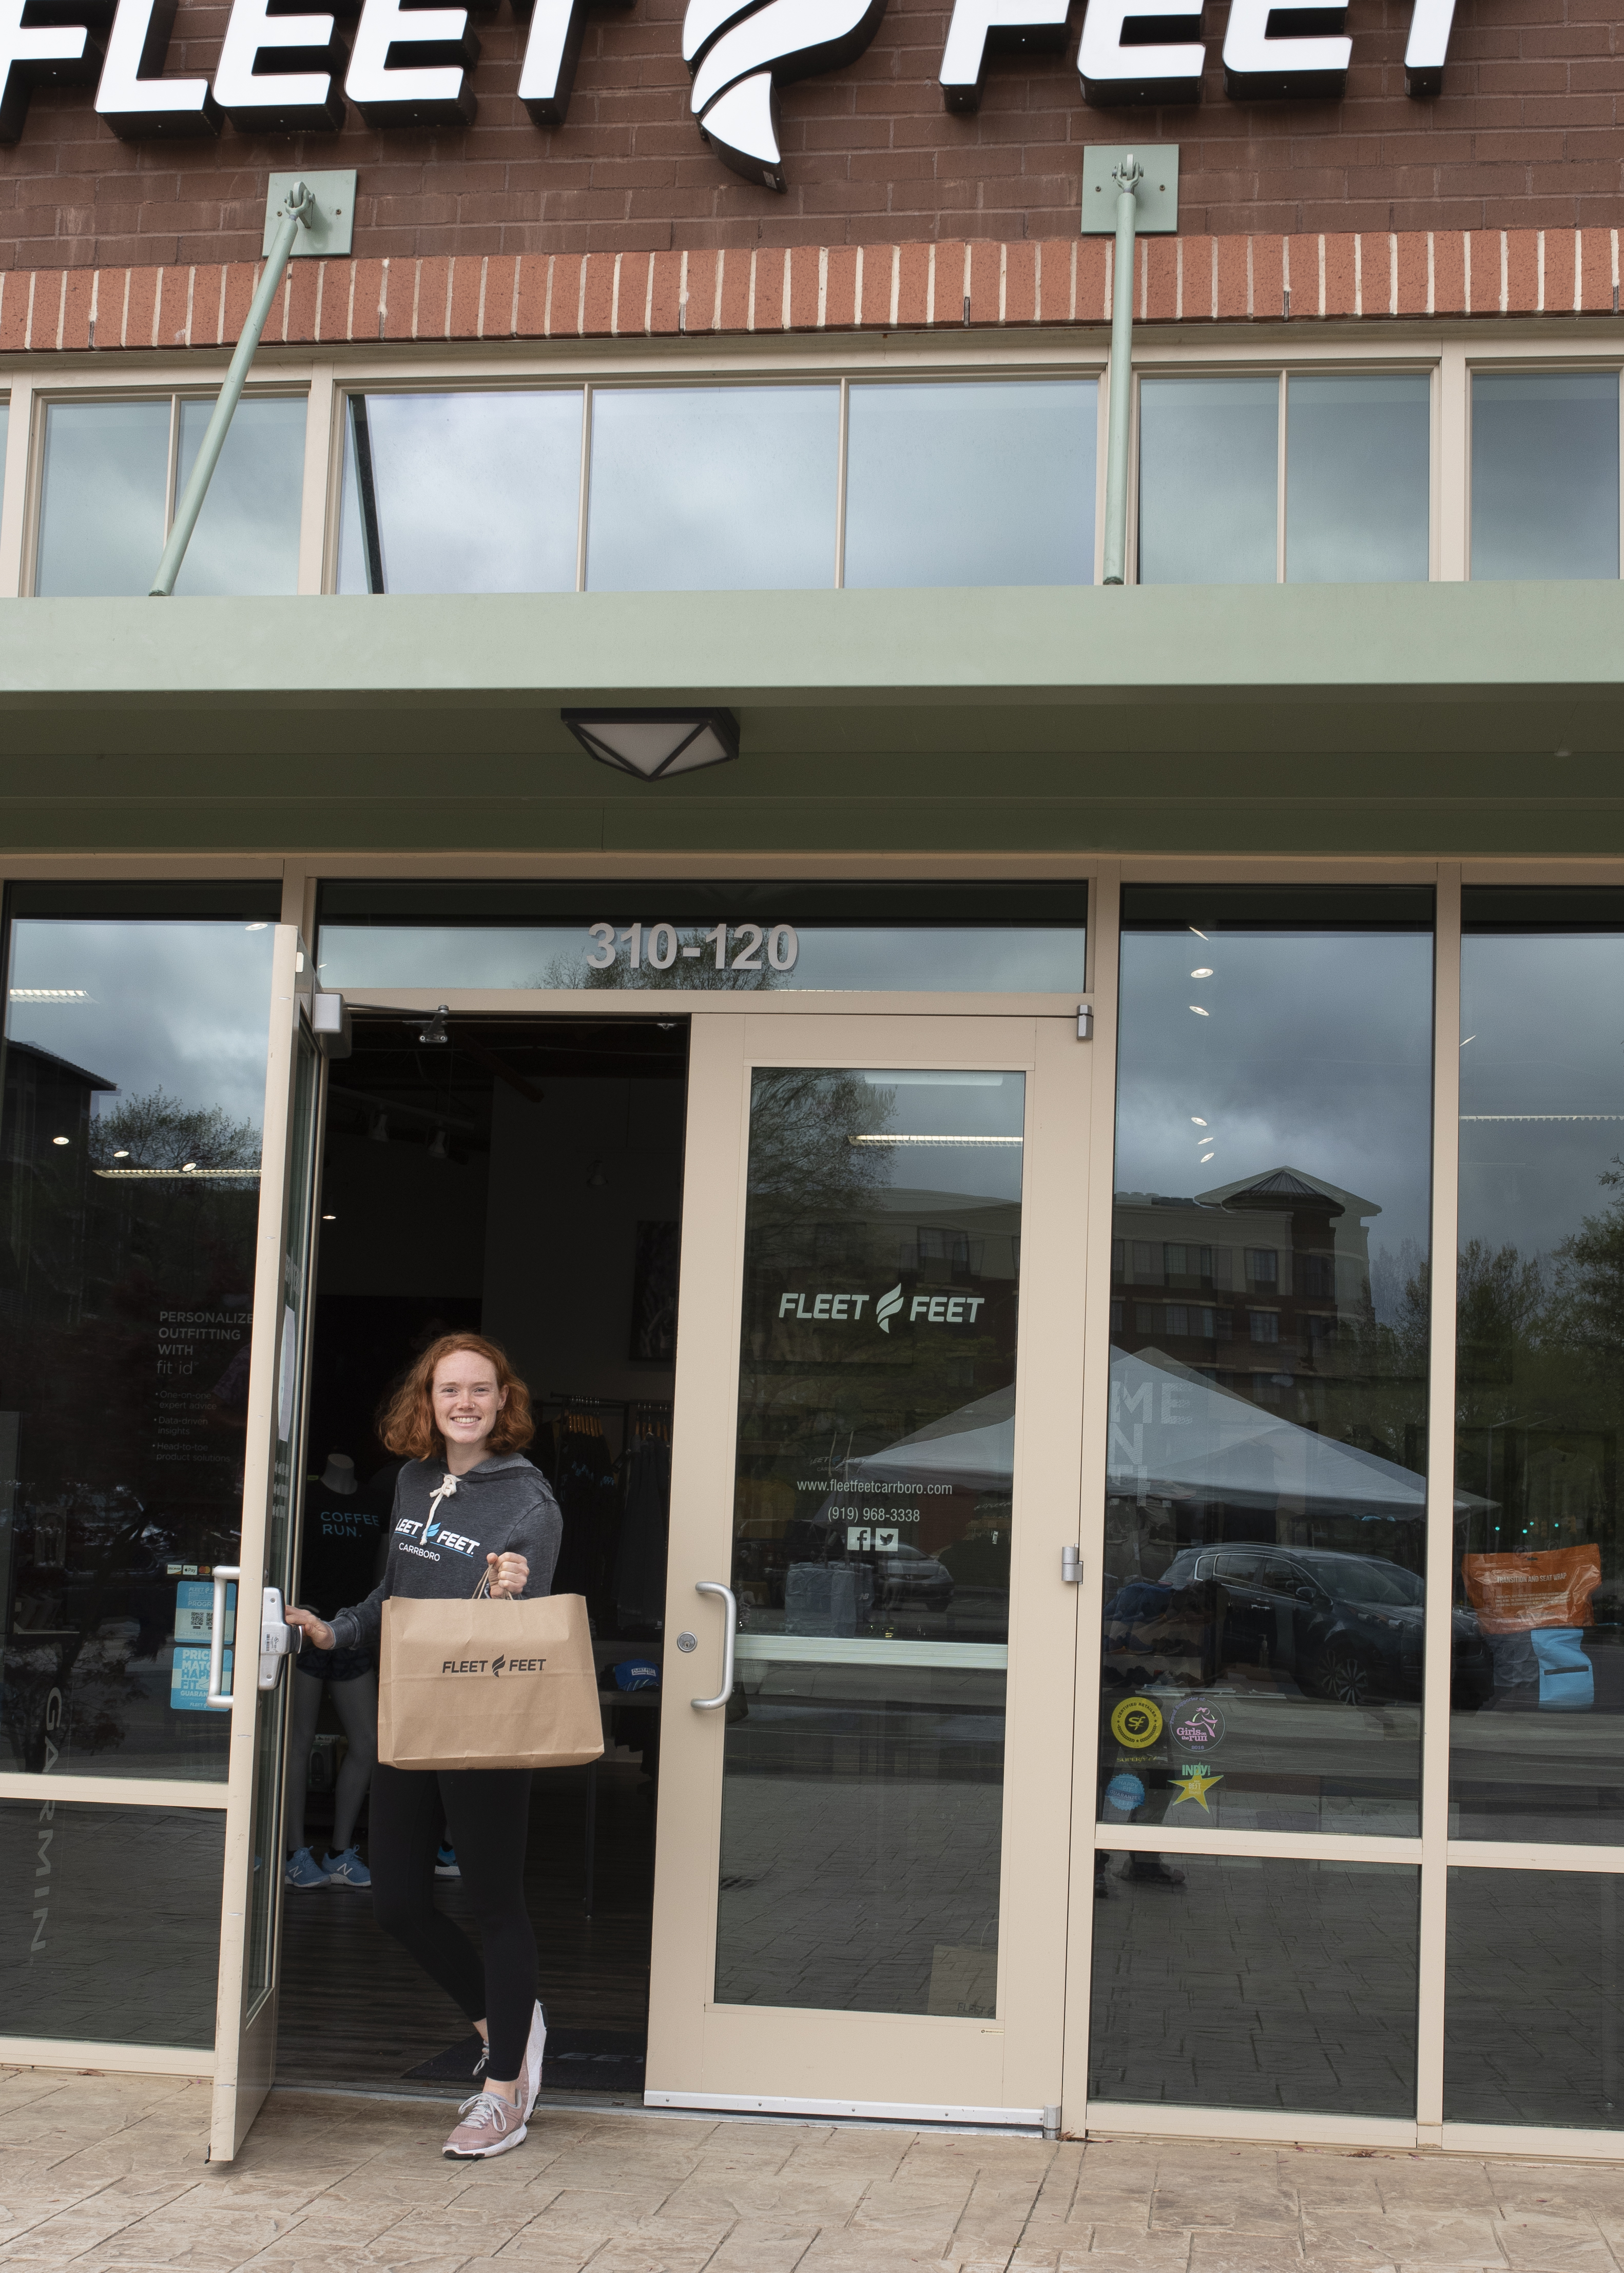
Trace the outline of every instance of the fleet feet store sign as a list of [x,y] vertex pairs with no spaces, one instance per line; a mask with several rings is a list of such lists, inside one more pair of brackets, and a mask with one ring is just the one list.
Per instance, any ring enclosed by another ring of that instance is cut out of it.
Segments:
[[[363,0],[353,25],[333,13],[298,11],[297,0],[232,0],[220,59],[212,78],[164,74],[176,0],[13,0],[0,8],[0,141],[19,139],[34,86],[94,86],[95,111],[123,139],[218,134],[225,124],[247,133],[337,131],[350,104],[375,128],[471,124],[479,49],[469,7],[426,7],[412,0]],[[722,163],[774,190],[786,187],[778,140],[777,88],[786,82],[843,69],[874,41],[887,0],[688,0],[681,31],[680,55],[692,77],[689,107],[699,132]],[[1078,58],[1083,99],[1094,106],[1194,103],[1207,59],[1201,0],[1086,0]],[[1353,53],[1346,4],[1283,9],[1274,0],[1233,0],[1221,54],[1231,98],[1340,96]],[[1001,49],[1064,49],[1071,0],[956,0],[938,73],[948,109],[975,110],[989,56]],[[512,0],[530,26],[517,93],[538,126],[555,127],[566,120],[589,0]],[[1414,0],[1405,59],[1407,92],[1421,97],[1440,91],[1455,0]]]

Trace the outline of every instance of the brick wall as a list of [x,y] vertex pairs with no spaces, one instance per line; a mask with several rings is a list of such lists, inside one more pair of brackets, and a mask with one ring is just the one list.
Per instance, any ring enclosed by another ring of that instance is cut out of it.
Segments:
[[[1068,237],[657,253],[433,256],[298,262],[290,267],[263,337],[282,344],[625,337],[1108,324],[1111,312],[1113,248],[1108,240]],[[1136,275],[1136,317],[1141,324],[1455,317],[1610,315],[1619,312],[1620,230],[1313,233],[1255,237],[1196,236],[1146,240]],[[0,353],[132,350],[229,345],[238,337],[259,271],[247,262],[0,274]]]
[[[122,144],[95,118],[88,89],[35,94],[19,144],[0,151],[0,268],[190,266],[258,255],[267,170],[297,165],[358,168],[357,253],[367,259],[870,245],[967,239],[1011,243],[1061,239],[1076,225],[1083,145],[1138,137],[1181,144],[1185,236],[1612,228],[1624,222],[1624,27],[1600,0],[1460,0],[1442,97],[1412,102],[1402,92],[1409,0],[1352,0],[1353,65],[1342,102],[1245,106],[1227,100],[1218,64],[1227,0],[1211,0],[1205,22],[1210,64],[1201,105],[1159,114],[1091,111],[1081,100],[1072,42],[1066,55],[994,60],[981,112],[966,119],[944,113],[936,79],[949,11],[936,0],[893,0],[872,47],[853,64],[782,92],[786,195],[748,187],[710,156],[689,116],[679,42],[684,0],[638,0],[591,19],[568,124],[550,132],[534,127],[514,95],[523,34],[504,0],[480,25],[475,124],[461,133],[374,132],[352,114],[339,134],[252,139],[227,129],[218,142]],[[220,0],[183,0],[168,67],[175,74],[213,69],[226,15]]]

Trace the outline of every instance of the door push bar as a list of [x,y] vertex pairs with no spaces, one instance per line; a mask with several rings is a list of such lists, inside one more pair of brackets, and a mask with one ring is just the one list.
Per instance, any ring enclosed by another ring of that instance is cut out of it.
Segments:
[[[257,1687],[262,1692],[275,1687],[283,1657],[298,1650],[303,1639],[302,1629],[289,1627],[285,1621],[283,1597],[279,1588],[268,1586],[263,1588]],[[218,1710],[233,1709],[233,1692],[224,1687],[223,1657],[226,1617],[226,1591],[229,1582],[240,1581],[240,1566],[214,1565],[212,1575],[214,1587],[207,1707]]]
[[721,1600],[726,1610],[723,1662],[720,1688],[715,1696],[690,1699],[695,1710],[711,1711],[726,1707],[731,1698],[734,1684],[735,1634],[738,1615],[736,1598],[732,1589],[720,1582],[703,1580],[695,1582],[695,1593]]

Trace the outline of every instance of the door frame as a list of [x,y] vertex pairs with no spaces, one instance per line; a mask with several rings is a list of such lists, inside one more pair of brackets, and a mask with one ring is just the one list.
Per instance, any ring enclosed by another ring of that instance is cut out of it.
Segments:
[[[244,1456],[226,1814],[209,2161],[232,2161],[272,2086],[275,2064],[283,1894],[281,1831],[286,1761],[279,1757],[271,1825],[262,1828],[260,1866],[273,1872],[270,1964],[265,1990],[250,2006],[250,1944],[255,1858],[254,1774],[264,1718],[280,1709],[292,1661],[284,1659],[274,1690],[258,1688],[259,1604],[267,1563],[283,1354],[284,1255],[296,1183],[294,1103],[302,1033],[316,1050],[305,1271],[313,1279],[321,1130],[326,1099],[326,1059],[309,1028],[314,965],[295,926],[281,922],[274,930]],[[309,1392],[309,1349],[313,1315],[308,1283],[299,1337],[294,1352],[297,1384],[289,1444],[289,1553],[296,1569],[303,1493],[303,1453]]]
[[[1061,1579],[1062,1549],[1079,1537],[1084,1323],[1079,1301],[1065,1319],[1066,1293],[1084,1285],[1088,1230],[1086,1177],[1076,1172],[1087,1143],[1094,1061],[1071,1001],[1062,1016],[886,1015],[862,1009],[781,1018],[694,1016],[690,1050],[666,1630],[691,1627],[700,1639],[694,1654],[666,1657],[646,2104],[1054,2127],[1060,2105],[1068,1880],[1078,1590]],[[1015,1525],[1002,1835],[998,2008],[995,2020],[719,2005],[713,1989],[724,1737],[722,1715],[686,1711],[692,1699],[715,1691],[722,1658],[717,1612],[693,1587],[731,1572],[746,1180],[752,1069],[770,1065],[1003,1068],[1027,1076],[1022,1201],[1024,1234],[1019,1321]]]

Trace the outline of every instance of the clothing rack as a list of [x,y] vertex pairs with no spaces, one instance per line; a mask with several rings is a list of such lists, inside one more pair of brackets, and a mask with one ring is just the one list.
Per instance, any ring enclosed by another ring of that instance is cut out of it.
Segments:
[[[575,1418],[598,1422],[614,1465],[620,1465],[636,1437],[653,1434],[670,1441],[673,1407],[671,1401],[646,1399],[617,1399],[552,1392],[536,1400],[535,1410],[538,1425]],[[612,1436],[606,1423],[614,1423],[616,1433]]]

